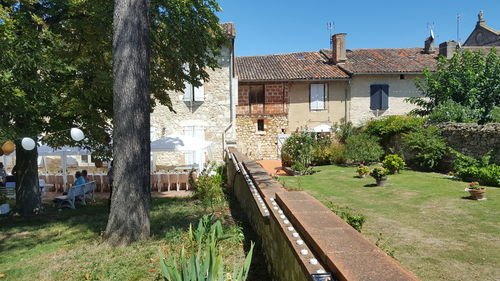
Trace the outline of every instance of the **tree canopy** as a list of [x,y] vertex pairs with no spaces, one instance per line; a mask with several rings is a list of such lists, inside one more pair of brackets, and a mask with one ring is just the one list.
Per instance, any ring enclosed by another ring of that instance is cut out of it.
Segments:
[[[71,145],[83,146],[93,150],[103,157],[110,157],[109,135],[112,128],[113,93],[112,88],[112,34],[113,0],[46,0],[42,1],[28,0],[0,0],[0,98],[2,105],[0,124],[0,141],[16,140],[17,145],[23,136],[38,139],[44,135],[44,142],[52,146]],[[151,47],[151,93],[153,97],[152,108],[157,100],[164,105],[171,106],[167,90],[183,90],[185,81],[198,86],[201,79],[208,79],[206,68],[217,68],[216,56],[226,39],[215,14],[220,8],[215,0],[152,0],[150,7]],[[71,139],[67,130],[74,126],[81,127],[87,138],[82,142],[76,143]],[[17,162],[25,160],[28,155],[20,153],[17,158]],[[28,184],[32,186],[35,181],[34,176]],[[29,156],[32,160],[37,157],[35,153]],[[24,189],[22,182],[18,189]]]
[[430,115],[431,119],[438,121],[472,122],[477,121],[481,123],[491,122],[493,119],[493,113],[496,108],[500,106],[500,58],[494,48],[487,54],[477,51],[472,52],[467,50],[462,52],[457,51],[452,58],[448,60],[443,57],[439,58],[438,63],[437,71],[433,72],[426,70],[423,72],[424,78],[416,81],[417,88],[422,91],[424,97],[416,97],[408,99],[411,102],[422,107],[416,111],[421,115]]

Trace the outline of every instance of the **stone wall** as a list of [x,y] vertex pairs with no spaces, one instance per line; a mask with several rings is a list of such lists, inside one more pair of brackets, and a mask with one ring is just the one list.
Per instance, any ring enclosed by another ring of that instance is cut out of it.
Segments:
[[262,168],[259,164],[240,153],[235,148],[230,148],[227,152],[226,158],[227,176],[228,184],[257,235],[259,244],[268,265],[268,270],[276,281],[289,281],[338,280],[342,281],[369,280],[414,281],[419,280],[413,274],[404,268],[332,212],[320,202],[304,192],[287,191]]
[[[279,133],[280,135],[287,131],[288,125],[287,114],[276,114],[272,115],[266,114],[237,115],[236,120],[236,132],[238,149],[245,154],[254,159],[279,159],[277,142]],[[258,120],[264,120],[264,131],[258,131],[257,124]]]
[[[173,109],[177,112],[171,112],[167,106],[157,105],[151,115],[151,137],[152,141],[174,133],[184,135],[184,128],[190,126],[202,127],[204,130],[204,139],[212,143],[205,153],[206,157],[206,161],[223,161],[223,135],[225,130],[231,123],[231,96],[230,92],[232,79],[231,75],[232,61],[232,50],[229,46],[221,49],[221,54],[218,60],[220,67],[214,70],[208,69],[209,77],[209,81],[205,81],[204,86],[204,101],[183,101],[183,92],[169,92]],[[184,165],[184,157],[183,153],[172,153],[168,152],[157,156],[157,165]],[[237,87],[237,84],[232,86]]]
[[494,123],[482,125],[463,123],[441,123],[443,124],[436,125],[441,129],[441,133],[445,138],[449,146],[461,153],[475,158],[479,158],[491,151],[491,155],[495,163],[500,164],[500,123]]
[[[238,97],[237,114],[282,114],[288,112],[288,99],[289,83],[277,83],[257,84],[239,83],[238,90]],[[251,103],[250,90],[250,86],[263,86],[264,90],[264,103],[254,104],[256,103]]]

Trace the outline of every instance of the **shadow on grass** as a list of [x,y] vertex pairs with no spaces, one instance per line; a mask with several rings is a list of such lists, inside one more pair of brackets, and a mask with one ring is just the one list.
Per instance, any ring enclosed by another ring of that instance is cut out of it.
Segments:
[[[75,209],[64,209],[59,211],[51,204],[44,205],[44,210],[42,214],[28,217],[10,216],[0,218],[0,252],[19,249],[31,249],[38,245],[62,242],[66,244],[78,243],[83,239],[93,239],[100,238],[106,227],[109,211],[107,205],[107,200],[100,199],[84,206],[79,206]],[[170,230],[187,230],[190,223],[195,223],[203,214],[193,198],[153,198],[151,217],[151,233],[153,239],[162,239]]]
[[376,184],[365,184],[364,187],[375,187],[379,186],[375,183]]

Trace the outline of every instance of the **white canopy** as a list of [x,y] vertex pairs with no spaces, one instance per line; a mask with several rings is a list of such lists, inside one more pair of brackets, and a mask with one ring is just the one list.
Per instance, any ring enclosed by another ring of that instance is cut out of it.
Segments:
[[70,147],[66,146],[59,148],[56,149],[49,146],[43,145],[42,145],[37,148],[38,154],[40,156],[54,156],[71,155],[90,155],[91,151],[84,149],[76,147]]
[[312,129],[313,132],[331,132],[331,126],[324,124],[317,126]]

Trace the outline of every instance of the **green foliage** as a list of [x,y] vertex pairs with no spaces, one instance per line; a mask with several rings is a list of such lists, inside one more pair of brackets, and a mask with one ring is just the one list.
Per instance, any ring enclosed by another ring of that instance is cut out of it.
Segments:
[[385,238],[382,233],[379,233],[379,234],[375,243],[375,245],[385,252],[387,255],[395,259],[395,254],[396,250],[391,246],[391,238]]
[[477,181],[482,185],[495,186],[500,187],[500,165],[491,164],[486,166],[481,167],[475,166],[468,167],[461,169],[456,172],[456,175],[464,181]]
[[312,162],[312,154],[315,141],[313,134],[309,133],[301,132],[292,134],[285,142],[282,147],[281,156],[282,162],[284,166],[290,166],[297,165],[294,167],[302,169],[298,171],[308,169]]
[[500,106],[496,106],[492,109],[491,114],[491,119],[492,119],[491,121],[495,123],[500,123]]
[[377,180],[377,181],[382,179],[386,177],[389,173],[389,172],[386,168],[382,167],[376,167],[370,172],[370,176]]
[[473,111],[478,113],[480,123],[492,122],[492,111],[495,107],[500,105],[500,59],[493,47],[490,52],[486,55],[479,52],[469,52],[471,51],[458,52],[449,60],[443,57],[438,60],[437,70],[432,72],[428,70],[423,71],[424,78],[416,82],[417,88],[422,91],[424,97],[417,97],[409,98],[408,101],[421,107],[415,112],[421,115],[429,115],[436,109],[443,110],[439,107],[451,101],[464,107],[468,108],[467,112]]
[[356,129],[353,125],[351,121],[346,122],[346,118],[341,118],[340,120],[340,124],[336,123],[334,124],[332,129],[335,134],[335,136],[336,140],[342,144],[345,144],[346,141],[350,136],[355,134],[357,130]]
[[357,167],[356,171],[360,177],[363,176],[365,176],[369,174],[370,172],[371,171],[369,167],[364,165],[365,164],[361,164]]
[[379,119],[370,120],[365,127],[363,131],[369,134],[385,139],[391,136],[412,131],[423,126],[427,119],[411,115],[393,115],[385,118]]
[[387,169],[388,170],[390,174],[400,173],[400,170],[404,168],[406,164],[403,160],[402,158],[395,154],[388,154],[390,155],[386,155],[382,163],[383,167]]
[[419,169],[426,170],[428,171],[437,168],[441,160],[445,154],[448,148],[444,139],[439,133],[439,129],[432,126],[425,128],[420,128],[413,132],[407,133],[403,135],[403,145],[409,156],[405,158],[410,164]]
[[335,164],[345,164],[347,160],[345,154],[346,149],[345,145],[344,145],[340,143],[332,143],[325,152],[328,156],[330,163]]
[[428,118],[430,123],[450,122],[469,123],[477,123],[480,117],[479,112],[450,100],[446,101],[439,105],[431,111]]
[[4,193],[0,193],[0,204],[4,204],[7,203],[8,198],[7,197]]
[[366,220],[365,216],[357,212],[351,208],[344,206],[339,206],[330,201],[330,202],[327,203],[327,207],[333,212],[350,225],[359,232],[361,232],[362,227]]
[[332,144],[333,143],[332,139],[329,134],[317,134],[315,140],[313,144],[312,155],[312,164],[317,165],[323,165],[330,164],[329,154],[328,153],[328,149]]
[[253,253],[254,243],[251,244],[250,250],[241,266],[235,264],[232,272],[227,272],[223,262],[223,251],[218,243],[224,238],[222,225],[219,220],[211,224],[212,217],[205,216],[199,221],[197,230],[194,232],[190,226],[190,251],[188,252],[182,247],[179,263],[174,255],[170,255],[168,260],[164,257],[163,252],[159,249],[160,261],[160,267],[164,280],[171,281],[222,281],[226,280],[243,281],[247,279]]
[[362,134],[352,135],[346,139],[346,145],[345,157],[349,160],[355,163],[368,163],[378,161],[384,152],[381,146],[379,145],[378,138],[374,136],[364,133],[360,133]]
[[[453,171],[458,172],[456,171],[462,170],[469,167],[476,167],[480,166],[480,161],[479,161],[473,157],[467,156],[453,149],[450,149],[450,152],[454,155],[455,159],[453,162]],[[482,159],[488,161],[489,159],[490,158],[486,159],[484,158]],[[486,165],[488,164],[487,162]]]
[[216,172],[209,166],[204,172],[199,175],[197,180],[194,185],[194,197],[200,199],[203,204],[206,208],[210,207],[213,213],[217,209],[215,208],[220,206],[224,201],[224,193],[222,189],[223,180],[222,175]]

